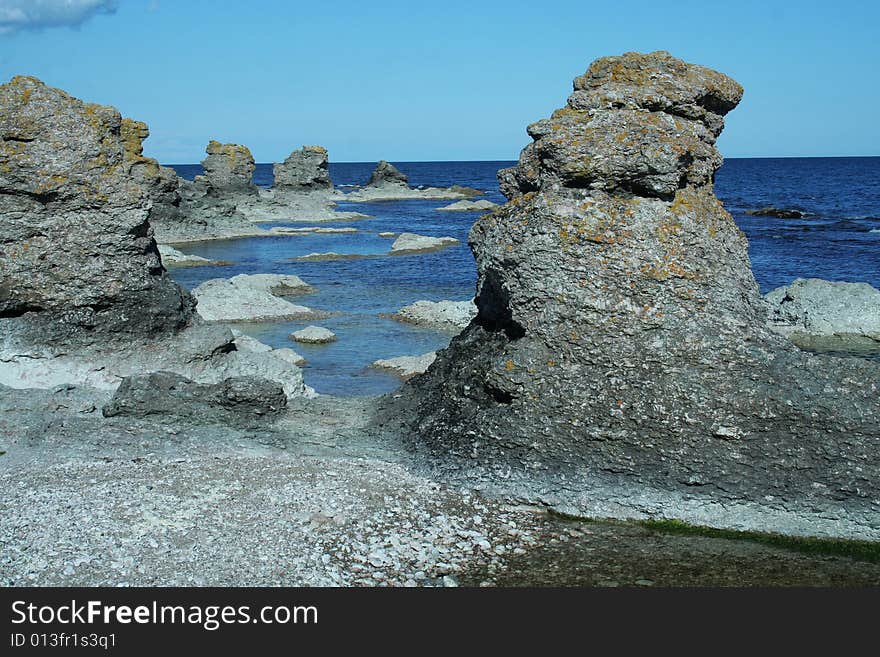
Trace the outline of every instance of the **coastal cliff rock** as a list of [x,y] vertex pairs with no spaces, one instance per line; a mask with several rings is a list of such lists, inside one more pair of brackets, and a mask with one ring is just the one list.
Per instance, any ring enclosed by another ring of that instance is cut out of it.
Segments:
[[16,388],[50,388],[61,385],[81,385],[100,390],[114,390],[123,378],[158,371],[170,371],[201,384],[213,385],[238,376],[254,376],[275,382],[290,398],[308,393],[298,367],[272,355],[237,350],[232,333],[226,327],[202,325],[195,311],[196,300],[165,273],[149,219],[157,198],[172,188],[166,171],[154,160],[143,156],[142,141],[150,133],[144,123],[122,118],[115,108],[85,103],[32,78],[18,77],[0,87],[0,385]]
[[382,187],[387,185],[391,185],[408,187],[409,185],[407,176],[398,170],[395,166],[384,160],[380,160],[372,173],[367,185],[369,187]]
[[163,185],[153,185],[151,193],[153,208],[150,218],[155,227],[157,237],[162,243],[237,236],[256,235],[263,233],[241,212],[259,203],[259,191],[253,183],[254,160],[248,148],[237,144],[223,144],[211,139],[206,148],[206,157],[201,163],[205,173],[197,176],[191,181],[178,177],[174,171],[164,167],[160,175]]
[[722,159],[713,143],[723,128],[723,116],[738,104],[743,88],[723,74],[656,52],[598,59],[576,83],[566,106],[527,129],[534,141],[523,150],[517,166],[498,173],[508,203],[475,223],[469,238],[477,263],[477,317],[424,374],[409,381],[399,398],[385,401],[386,423],[406,416],[410,447],[444,475],[572,512],[623,517],[668,516],[702,524],[795,533],[880,537],[880,406],[877,395],[880,367],[867,361],[846,361],[803,353],[767,328],[767,308],[750,269],[746,239],[713,192],[713,176]]
[[329,159],[328,152],[323,146],[304,146],[299,150],[295,150],[281,163],[277,163],[273,165],[274,183],[273,189],[277,192],[296,192],[333,191],[333,185],[329,172]]
[[19,343],[58,346],[95,343],[123,337],[152,337],[182,329],[191,321],[195,300],[166,275],[148,220],[150,188],[163,185],[162,171],[157,162],[142,155],[141,141],[148,133],[145,124],[122,118],[115,108],[85,103],[30,77],[17,77],[0,87],[0,314],[0,338],[6,344]]

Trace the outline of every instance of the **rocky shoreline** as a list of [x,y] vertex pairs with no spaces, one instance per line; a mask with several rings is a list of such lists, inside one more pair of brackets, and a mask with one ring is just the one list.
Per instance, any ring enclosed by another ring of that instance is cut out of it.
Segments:
[[[565,107],[529,127],[531,139],[516,167],[498,172],[505,206],[467,201],[440,210],[483,212],[469,235],[480,275],[474,301],[418,301],[391,318],[455,335],[448,349],[375,361],[407,381],[399,391],[381,398],[343,399],[317,395],[302,381],[302,357],[290,348],[274,349],[225,324],[328,316],[292,301],[315,290],[298,276],[259,274],[209,280],[188,293],[169,277],[165,267],[219,264],[174,250],[171,244],[236,237],[331,232],[322,222],[364,218],[335,208],[341,200],[468,199],[481,192],[463,187],[413,189],[403,173],[382,160],[365,187],[343,195],[332,185],[325,148],[307,145],[276,165],[271,191],[253,185],[254,159],[246,146],[209,142],[202,175],[189,182],[142,154],[148,126],[22,76],[0,87],[0,475],[7,494],[0,504],[0,582],[6,585],[490,585],[540,582],[546,559],[601,552],[593,571],[559,583],[645,585],[690,583],[651,572],[642,556],[622,573],[615,542],[643,531],[630,525],[563,526],[557,514],[633,520],[672,519],[708,527],[880,542],[878,363],[808,354],[794,346],[818,339],[880,341],[877,289],[800,279],[761,298],[748,263],[745,239],[713,193],[712,178],[722,159],[713,145],[743,91],[731,78],[660,52],[599,59],[577,80]],[[776,559],[797,583],[796,572],[814,574],[805,582],[878,583],[880,565],[839,557],[809,560],[780,550],[739,547],[739,565]],[[392,256],[435,251],[459,240],[386,232]],[[697,549],[707,565],[731,551],[731,542],[670,541],[669,551]],[[320,345],[337,339],[326,327],[310,326],[291,335],[291,340]],[[302,229],[263,230],[263,221],[304,222]],[[518,581],[516,572],[530,562],[537,571],[533,581]]]

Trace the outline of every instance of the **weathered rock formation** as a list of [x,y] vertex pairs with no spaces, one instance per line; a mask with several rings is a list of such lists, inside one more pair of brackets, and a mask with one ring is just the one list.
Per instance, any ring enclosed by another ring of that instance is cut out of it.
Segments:
[[880,349],[880,291],[866,283],[833,282],[815,278],[811,279],[797,279],[788,286],[778,288],[767,294],[765,298],[770,305],[770,328],[787,337],[800,346],[820,348],[873,347]]
[[200,384],[177,374],[169,372],[156,372],[124,378],[110,402],[101,410],[105,418],[123,415],[137,417],[160,416],[181,416],[191,423],[211,423],[222,422],[245,427],[253,426],[280,415],[287,405],[287,398],[280,384],[256,377],[233,377],[215,384]]
[[408,414],[411,446],[447,474],[572,511],[608,515],[665,515],[705,524],[799,533],[880,537],[880,405],[877,397],[880,366],[856,359],[851,362],[803,353],[767,328],[767,308],[751,272],[746,239],[713,193],[713,176],[722,160],[713,143],[723,128],[723,116],[737,105],[743,91],[735,80],[658,52],[598,59],[576,83],[566,106],[527,129],[534,141],[522,151],[518,166],[498,173],[508,204],[477,221],[469,237],[478,267],[477,318],[397,400],[388,400],[388,421]]
[[395,166],[384,160],[380,160],[372,173],[367,185],[370,187],[381,187],[389,185],[409,187],[408,177],[397,169]]
[[161,188],[155,187],[152,194],[153,206],[151,220],[155,225],[157,238],[164,242],[182,241],[262,234],[242,212],[259,203],[259,191],[253,182],[254,160],[248,148],[237,144],[222,144],[212,139],[206,147],[207,156],[201,163],[205,173],[197,176],[191,181],[180,178],[172,171],[161,178],[166,185]]
[[409,184],[408,177],[393,165],[384,160],[380,160],[366,185],[345,195],[346,200],[363,202],[395,200],[420,199],[434,200],[449,199],[463,199],[482,194],[482,190],[456,185],[447,188],[429,187],[412,188]]
[[253,182],[253,174],[256,168],[253,156],[246,146],[235,144],[224,144],[212,139],[206,147],[207,156],[202,163],[210,194],[220,196],[226,195],[231,193],[253,195],[257,194],[257,189]]
[[281,163],[277,163],[273,165],[274,182],[273,189],[277,192],[329,192],[333,190],[333,184],[330,177],[328,152],[323,146],[304,146],[299,150],[295,150]]
[[238,350],[231,332],[226,327],[201,325],[195,310],[195,298],[172,281],[163,269],[150,222],[158,192],[167,186],[163,168],[142,154],[142,141],[149,133],[145,124],[121,117],[115,108],[84,103],[33,78],[19,77],[0,87],[0,384],[16,388],[46,388],[68,383],[106,390],[115,389],[123,378],[156,371],[172,371],[199,384],[217,384],[234,377],[255,376],[278,383],[289,397],[307,393],[299,368],[279,357]]
[[0,340],[6,344],[35,344],[58,350],[115,339],[150,338],[180,330],[191,321],[194,299],[166,276],[148,220],[150,188],[161,180],[161,169],[155,160],[143,157],[141,141],[148,133],[144,124],[122,118],[115,108],[85,103],[30,77],[17,77],[0,87],[0,314]]

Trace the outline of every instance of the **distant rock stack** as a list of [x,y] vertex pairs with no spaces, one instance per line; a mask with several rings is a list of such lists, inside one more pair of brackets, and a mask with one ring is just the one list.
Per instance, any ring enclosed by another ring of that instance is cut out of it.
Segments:
[[880,536],[880,413],[878,364],[808,355],[767,329],[767,309],[750,269],[746,239],[713,193],[713,177],[722,160],[714,144],[724,125],[722,117],[739,103],[741,86],[720,73],[656,52],[598,59],[576,82],[566,107],[527,128],[534,141],[523,150],[517,166],[498,173],[508,203],[475,223],[469,238],[478,265],[477,317],[424,374],[410,381],[399,399],[387,401],[390,418],[406,417],[411,446],[448,474],[516,491],[526,497],[573,511],[614,515],[666,515],[702,523],[792,532]]
[[159,165],[155,160],[143,157],[143,148],[142,143],[150,134],[147,124],[127,118],[122,119],[121,135],[128,147],[129,158],[131,162],[130,174],[144,190],[151,201],[148,218],[155,229],[156,224],[173,224],[184,220],[181,211],[181,197],[179,191],[179,178],[172,168]]
[[63,350],[72,345],[106,343],[116,337],[150,337],[179,330],[190,322],[195,300],[168,277],[162,266],[148,219],[151,190],[163,186],[163,171],[156,161],[143,156],[141,142],[148,132],[144,123],[123,119],[113,107],[85,103],[30,77],[17,77],[0,87],[0,342],[7,347],[19,344],[38,344]]
[[274,191],[283,193],[296,192],[329,192],[333,190],[333,185],[329,173],[328,151],[323,146],[304,146],[299,150],[295,150],[281,163],[277,163],[273,166],[274,182]]
[[223,144],[211,139],[206,148],[207,157],[201,163],[204,169],[210,192],[218,195],[239,194],[257,194],[257,189],[253,182],[253,174],[255,170],[255,162],[250,150],[245,146],[237,144]]
[[372,173],[367,185],[369,187],[383,187],[388,185],[408,187],[409,185],[407,176],[398,170],[395,166],[384,160],[380,160]]

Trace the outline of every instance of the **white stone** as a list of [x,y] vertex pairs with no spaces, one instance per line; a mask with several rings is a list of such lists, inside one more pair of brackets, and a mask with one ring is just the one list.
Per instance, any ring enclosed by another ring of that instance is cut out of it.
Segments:
[[331,331],[323,327],[313,326],[308,326],[303,329],[292,333],[289,337],[293,340],[301,343],[322,344],[332,342],[337,339],[335,334]]

